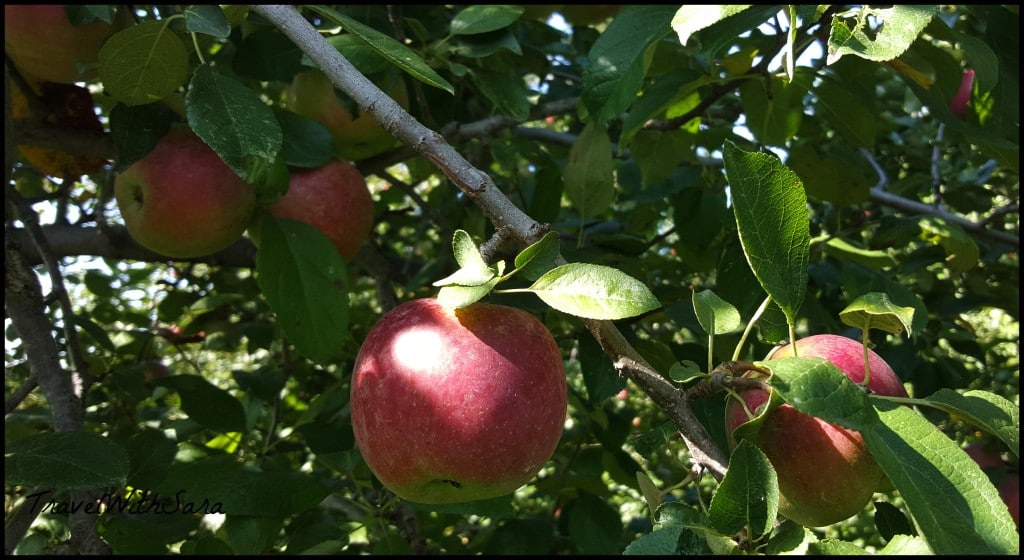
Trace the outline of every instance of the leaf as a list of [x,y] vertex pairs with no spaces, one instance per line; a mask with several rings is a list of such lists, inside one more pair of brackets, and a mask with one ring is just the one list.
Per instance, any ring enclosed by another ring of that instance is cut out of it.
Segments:
[[645,57],[649,47],[670,33],[669,23],[675,10],[672,6],[656,5],[635,5],[624,10],[614,19],[595,41],[588,54],[589,63],[585,66],[582,77],[583,90],[581,96],[582,102],[593,117],[592,121],[602,125],[607,121],[617,116],[634,102],[642,85],[645,71]]
[[744,152],[728,140],[724,147],[724,161],[733,199],[735,217],[743,249],[752,270],[764,289],[784,312],[790,324],[795,322],[797,313],[805,297],[808,280],[809,246],[809,218],[806,196],[800,179],[773,155]]
[[395,65],[415,78],[426,84],[454,94],[454,87],[436,72],[413,51],[393,38],[327,7],[318,5],[310,5],[308,8],[339,24],[348,31],[355,35]]
[[169,30],[166,21],[150,21],[129,27],[115,34],[108,39],[99,52],[99,78],[103,84],[105,92],[120,102],[130,106],[150,103],[161,99],[172,93],[184,84],[188,76],[188,52],[180,39]]
[[177,392],[181,399],[181,408],[193,421],[208,429],[222,433],[244,432],[246,428],[246,415],[240,401],[226,391],[212,384],[201,376],[185,374],[156,379],[155,384],[169,388]]
[[814,357],[796,357],[775,359],[756,363],[772,371],[771,383],[773,395],[777,393],[783,400],[799,411],[846,428],[861,431],[878,421],[867,399],[867,394],[832,363],[822,358]]
[[1019,441],[1020,437],[1019,408],[1007,399],[993,393],[980,390],[971,390],[961,394],[949,389],[940,389],[926,399],[930,405],[938,408],[994,435],[1004,442],[1015,457],[1019,457]]
[[304,168],[316,168],[324,165],[335,157],[334,151],[333,138],[330,132],[324,125],[317,121],[289,111],[280,111],[276,115],[282,131],[282,145],[280,156],[284,163],[289,166]]
[[731,455],[727,472],[711,501],[708,513],[708,522],[713,529],[720,534],[727,535],[733,534],[745,529],[751,530],[754,539],[770,532],[778,514],[779,500],[778,478],[775,470],[764,453],[755,445],[746,440],[742,440]]
[[257,281],[263,294],[288,338],[300,353],[319,363],[326,363],[338,357],[343,350],[343,343],[348,335],[348,320],[349,316],[347,274],[343,260],[330,240],[319,230],[305,223],[265,216],[260,223],[260,246],[256,258]]
[[17,485],[50,489],[55,491],[66,490],[95,489],[109,486],[124,487],[129,470],[130,462],[126,450],[110,439],[93,433],[78,431],[43,433],[8,443],[5,447],[4,477],[6,486]]
[[471,72],[475,83],[481,92],[491,104],[495,113],[507,115],[518,121],[528,121],[530,105],[529,96],[533,94],[527,89],[520,76],[506,72],[494,72],[478,69]]
[[891,8],[871,8],[869,13],[882,22],[881,28],[873,38],[867,36],[862,28],[850,29],[840,17],[834,17],[828,44],[827,64],[831,65],[848,53],[873,61],[886,61],[894,59],[904,53],[928,24],[937,10],[936,5],[895,5]]
[[693,292],[692,299],[696,317],[702,328],[710,335],[724,334],[736,331],[743,327],[740,315],[737,309],[710,290],[704,290],[700,292]]
[[723,19],[748,9],[751,5],[684,5],[677,10],[671,21],[671,27],[678,35],[680,44],[685,46],[693,34]]
[[541,239],[522,250],[515,258],[514,264],[518,273],[531,280],[535,280],[556,266],[560,251],[559,232],[549,231]]
[[231,32],[231,25],[221,8],[217,5],[189,5],[184,11],[186,31],[193,33],[201,33],[215,37],[222,38],[228,37]]
[[624,555],[643,555],[666,556],[674,556],[679,554],[679,542],[685,529],[681,527],[671,526],[665,528],[657,529],[641,536],[627,545],[622,553]]
[[836,237],[829,240],[825,245],[825,251],[830,255],[839,259],[854,262],[870,268],[879,269],[891,268],[896,264],[895,260],[888,252],[881,250],[869,250],[853,245],[849,241]]
[[496,276],[496,271],[485,262],[478,248],[466,231],[459,229],[453,234],[453,251],[456,261],[461,266],[457,271],[445,278],[434,282],[433,286],[441,286],[456,285],[470,287],[484,285]]
[[289,37],[277,29],[261,29],[245,35],[239,46],[237,55],[233,58],[231,69],[241,77],[264,81],[272,81],[289,82],[298,73],[305,69],[302,64],[303,53]]
[[644,284],[619,270],[606,266],[582,263],[571,263],[551,269],[525,290],[537,294],[542,300],[553,308],[568,314],[591,319],[612,320],[635,316],[658,308],[661,304]]
[[891,537],[883,548],[878,551],[878,555],[917,556],[931,555],[934,554],[927,541],[917,536],[913,536],[905,534],[898,534]]
[[941,245],[947,254],[946,263],[952,272],[958,274],[963,273],[978,265],[980,261],[980,252],[978,246],[971,237],[958,226],[938,217],[924,217],[918,222],[921,227],[921,238],[926,241]]
[[839,313],[841,321],[846,325],[867,331],[873,328],[898,335],[905,331],[909,333],[913,322],[914,308],[894,305],[890,300],[887,294],[880,292],[869,292],[858,297]]
[[583,219],[603,214],[611,204],[614,198],[614,162],[612,158],[611,143],[607,133],[603,126],[592,123],[588,124],[572,145],[564,174],[565,192]]
[[690,360],[683,360],[671,365],[669,372],[669,377],[674,381],[681,383],[685,383],[702,376],[704,372],[698,364]]
[[469,35],[489,32],[507,27],[516,21],[524,11],[524,6],[506,5],[485,5],[468,6],[457,13],[450,23],[450,34],[455,35]]
[[186,111],[189,124],[194,132],[206,143],[242,178],[246,180],[274,162],[281,148],[283,136],[280,126],[271,109],[260,98],[256,92],[234,79],[216,72],[207,64],[198,67],[192,77],[186,97]]
[[497,277],[483,284],[475,286],[447,285],[440,289],[437,296],[438,301],[444,306],[448,308],[455,309],[468,306],[484,297],[493,290],[493,289],[501,279]]
[[119,103],[110,110],[109,121],[111,135],[116,147],[118,156],[117,163],[118,169],[124,169],[153,150],[159,141],[170,129],[175,115],[165,104],[155,103],[132,106]]
[[617,509],[613,509],[606,501],[586,492],[580,492],[580,496],[568,504],[566,508],[568,534],[583,555],[600,555],[617,553],[622,552],[619,548],[620,535],[623,530],[623,525]]
[[956,443],[913,409],[878,398],[871,398],[881,421],[869,426],[862,433],[868,449],[901,495],[928,545],[937,554],[974,555],[1019,553],[1019,536],[1005,504],[985,473]]
[[783,146],[797,133],[803,116],[803,96],[806,92],[804,87],[796,82],[789,83],[778,77],[771,77],[766,80],[745,80],[740,87],[740,96],[746,116],[747,127],[759,142],[766,145]]
[[643,495],[647,503],[649,509],[652,513],[656,511],[661,504],[661,492],[650,478],[642,471],[637,471],[636,474],[638,484]]

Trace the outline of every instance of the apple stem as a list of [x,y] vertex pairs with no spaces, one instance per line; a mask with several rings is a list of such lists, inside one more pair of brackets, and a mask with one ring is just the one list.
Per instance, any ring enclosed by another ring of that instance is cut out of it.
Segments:
[[793,357],[798,357],[798,348],[796,343],[795,326],[793,322],[789,322],[788,326],[789,334],[789,339],[791,350],[792,348]]
[[713,355],[714,335],[709,333],[709,341],[707,359],[708,357],[707,367],[707,371],[711,372],[714,368]]
[[732,361],[738,361],[741,350],[744,346],[747,338],[756,322],[764,312],[772,299],[769,294],[763,301],[748,322],[746,327],[743,332],[740,339],[735,348],[732,357]]

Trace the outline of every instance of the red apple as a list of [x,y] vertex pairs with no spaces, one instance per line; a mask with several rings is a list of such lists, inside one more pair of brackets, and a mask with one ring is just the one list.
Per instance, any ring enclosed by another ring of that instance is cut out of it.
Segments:
[[[370,113],[363,112],[353,119],[352,113],[340,99],[328,77],[321,70],[311,70],[296,75],[286,93],[285,103],[293,112],[322,123],[332,133],[336,153],[342,158],[357,161],[383,153],[397,146],[399,142],[380,125]],[[384,90],[403,107],[407,108],[409,104],[408,91],[402,78],[397,78]]]
[[367,238],[373,226],[373,201],[364,178],[354,166],[342,160],[334,160],[319,168],[304,170],[293,170],[290,176],[288,193],[269,208],[273,215],[305,222],[317,228],[329,237],[345,261],[351,261]]
[[95,62],[103,42],[116,30],[115,26],[98,20],[82,25],[73,25],[68,19],[63,5],[5,5],[5,51],[22,73],[46,81],[66,84],[95,78],[95,68],[80,76],[77,66],[79,62],[86,63]]
[[[810,528],[824,526],[852,517],[864,508],[882,481],[883,473],[869,452],[860,433],[830,424],[822,420],[799,412],[788,404],[782,404],[765,419],[756,442],[777,471],[780,491],[780,514]],[[864,351],[860,342],[841,336],[825,334],[799,339],[795,344],[799,357],[819,357],[831,361],[851,380],[858,383],[864,380]],[[894,370],[879,356],[869,349],[870,376],[868,386],[873,393],[894,396],[908,396]],[[735,399],[730,399],[726,409],[727,430],[731,434],[734,429],[748,420],[747,414]],[[753,412],[768,401],[768,393],[755,389],[740,393],[748,408]],[[793,356],[792,345],[785,345],[769,353],[768,359]],[[730,434],[730,446],[735,446]]]
[[435,299],[417,299],[398,306],[383,316],[367,335],[355,362],[351,391],[351,417],[357,445],[371,470],[384,485],[402,498],[421,503],[456,503],[507,495],[529,481],[549,459],[557,445],[563,429],[567,404],[567,389],[562,355],[551,334],[539,320],[524,310],[479,302],[460,309],[447,309]]
[[115,181],[115,196],[128,231],[137,242],[150,250],[169,257],[180,258],[200,257],[225,249],[241,237],[253,216],[256,202],[255,191],[227,166],[214,150],[189,130],[174,130],[162,138],[154,150],[122,172]]

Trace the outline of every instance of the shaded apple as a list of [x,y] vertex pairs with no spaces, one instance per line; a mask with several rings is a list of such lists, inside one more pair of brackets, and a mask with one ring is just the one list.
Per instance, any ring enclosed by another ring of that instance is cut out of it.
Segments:
[[[353,110],[358,110],[354,102],[344,103],[327,76],[321,70],[311,70],[296,75],[285,94],[285,104],[295,113],[320,122],[331,132],[337,155],[344,159],[358,161],[390,150],[398,146],[398,140],[383,128],[369,112],[362,112],[353,119]],[[401,77],[395,77],[390,83],[380,85],[402,108],[408,108],[409,102],[408,91]]]
[[120,173],[115,182],[115,196],[128,231],[138,243],[159,254],[176,258],[190,258],[204,256],[225,249],[241,237],[252,218],[256,202],[255,191],[227,166],[215,151],[188,129],[175,129],[162,138],[153,151]]
[[318,168],[291,171],[288,192],[268,208],[273,215],[304,222],[315,227],[329,237],[345,261],[351,261],[368,237],[373,225],[373,201],[364,178],[358,170],[346,161],[334,160]]
[[385,486],[404,499],[431,504],[464,502],[507,495],[528,482],[551,456],[562,434],[567,406],[567,388],[562,356],[551,334],[539,320],[524,310],[479,302],[457,310],[445,308],[434,298],[409,301],[387,312],[368,334],[355,361],[351,390],[351,417],[357,445],[371,470]]
[[67,16],[63,5],[4,5],[5,32],[4,36],[5,50],[21,73],[46,81],[66,84],[95,78],[95,67],[83,75],[79,75],[78,64],[95,62],[104,41],[116,30],[115,26],[98,20],[82,25],[73,25]]
[[[765,418],[756,443],[766,455],[777,472],[780,492],[780,514],[810,528],[824,526],[852,517],[863,509],[883,480],[883,473],[868,450],[860,433],[827,423],[823,420],[802,413],[784,403]],[[860,383],[864,378],[864,351],[860,342],[841,336],[826,334],[807,337],[795,342],[799,357],[819,357],[831,361],[852,381]],[[908,396],[898,377],[885,361],[873,351],[869,350],[870,376],[868,386],[873,393],[894,396]],[[731,434],[734,429],[748,420],[746,412],[735,399],[729,399],[725,413],[731,448],[736,446]],[[742,392],[741,396],[751,412],[755,412],[768,401],[768,393],[755,389]],[[793,357],[792,345],[775,348],[767,359]]]

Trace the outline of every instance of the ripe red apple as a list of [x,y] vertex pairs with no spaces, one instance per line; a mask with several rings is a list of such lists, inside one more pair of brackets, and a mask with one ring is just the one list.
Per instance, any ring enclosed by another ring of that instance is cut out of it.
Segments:
[[[383,153],[397,146],[399,142],[379,124],[371,114],[364,112],[354,119],[351,111],[339,98],[337,92],[327,76],[321,70],[311,70],[296,75],[286,93],[286,104],[293,112],[322,123],[332,133],[336,153],[343,159],[357,161]],[[408,91],[403,80],[397,77],[385,91],[405,109],[409,104]]]
[[241,237],[253,216],[256,202],[255,191],[227,166],[216,152],[190,131],[182,129],[172,131],[162,138],[154,150],[119,174],[115,182],[115,196],[128,231],[137,242],[150,250],[169,257],[188,258],[203,256],[225,249]]
[[[849,518],[862,510],[882,481],[883,473],[869,452],[860,433],[837,426],[798,411],[788,404],[782,404],[765,419],[756,442],[777,471],[780,491],[780,514],[810,528],[824,526]],[[860,342],[841,336],[826,334],[799,339],[795,344],[799,357],[819,357],[831,361],[851,380],[858,383],[864,380],[864,351]],[[870,376],[868,386],[873,393],[894,396],[908,396],[898,377],[887,363],[873,351],[869,350]],[[728,434],[749,419],[736,399],[730,399],[725,411]],[[755,389],[740,393],[748,408],[753,412],[768,401],[768,393]],[[772,351],[767,359],[793,357],[792,345],[786,345]],[[730,434],[730,446],[735,446]]]
[[373,226],[373,201],[364,178],[354,166],[343,160],[334,160],[316,169],[296,170],[291,171],[288,193],[268,208],[276,216],[305,222],[317,228],[329,237],[345,261],[351,261],[367,238]]
[[116,30],[115,26],[98,20],[82,25],[73,25],[67,17],[63,5],[4,5],[5,32],[4,37],[5,51],[22,73],[45,81],[70,84],[69,83],[95,78],[95,68],[80,76],[77,65],[80,62],[95,62],[103,42]]
[[455,310],[443,307],[435,298],[408,301],[385,314],[366,337],[355,362],[351,391],[351,417],[357,445],[368,465],[382,483],[400,497],[420,503],[456,503],[507,495],[529,481],[552,455],[563,430],[567,404],[567,391],[562,354],[548,330],[536,317],[520,309],[482,303]]

